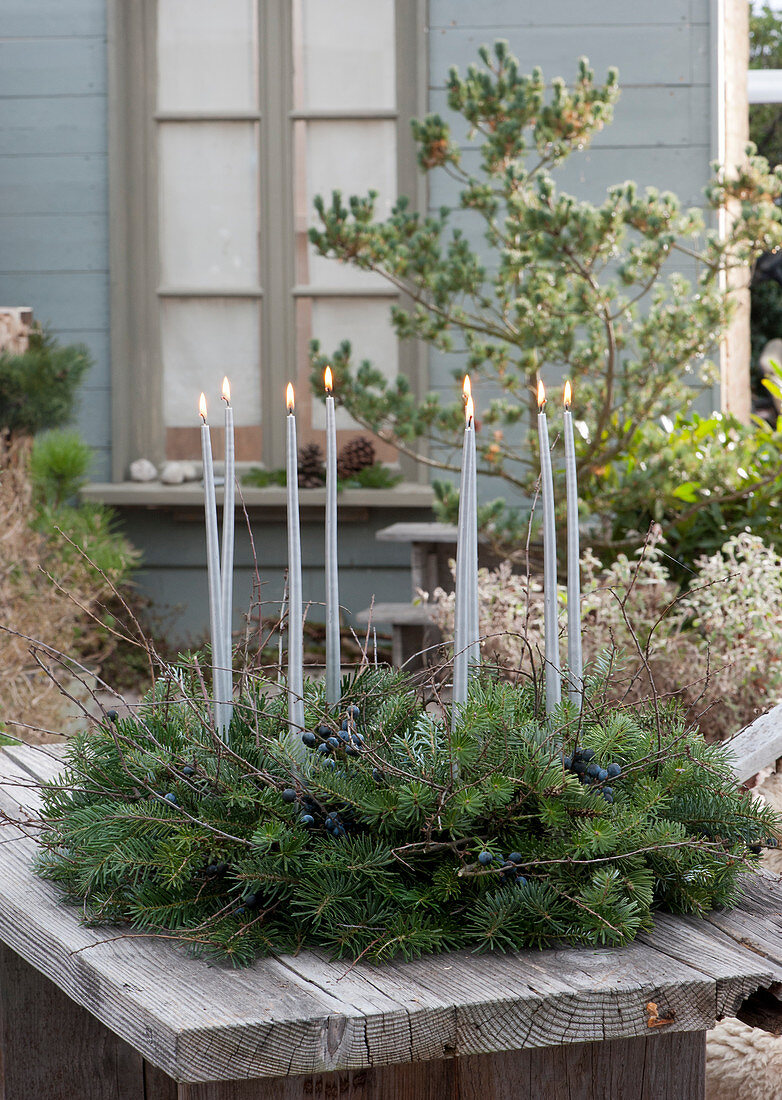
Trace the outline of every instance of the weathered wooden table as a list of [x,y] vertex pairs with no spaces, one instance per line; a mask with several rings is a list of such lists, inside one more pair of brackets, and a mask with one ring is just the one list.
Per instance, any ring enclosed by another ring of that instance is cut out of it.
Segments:
[[776,878],[752,878],[743,907],[698,921],[659,915],[654,931],[625,949],[532,951],[477,957],[462,952],[383,966],[336,964],[315,953],[268,959],[240,972],[193,960],[168,941],[123,935],[121,929],[85,929],[51,886],[30,873],[39,783],[61,767],[57,755],[21,747],[0,754],[0,810],[10,818],[29,817],[30,827],[5,826],[0,847],[0,989],[3,1097],[7,1100],[285,1100],[301,1097],[376,1100],[508,1100],[524,1097],[560,1100],[681,1100],[703,1096],[705,1032],[720,1016],[738,1013],[750,994],[782,981],[782,890]]

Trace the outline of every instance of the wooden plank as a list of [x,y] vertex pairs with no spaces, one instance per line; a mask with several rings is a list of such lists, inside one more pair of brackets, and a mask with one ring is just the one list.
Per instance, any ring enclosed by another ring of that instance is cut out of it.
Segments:
[[4,945],[0,944],[0,1034],[2,1038],[2,1100],[66,1100],[144,1100],[144,1061],[135,1050],[67,997],[64,993]]
[[[302,952],[294,958],[284,957],[280,960],[301,980],[311,983],[364,1016],[366,1023],[366,1040],[368,1049],[379,1044],[386,1049],[399,1044],[399,1057],[390,1058],[389,1062],[420,1061],[442,1058],[445,1052],[456,1047],[455,1012],[448,1000],[427,990],[417,989],[412,997],[410,983],[392,967],[351,967],[344,962],[330,961],[322,952]],[[400,1031],[395,1017],[400,1017],[400,1007],[407,1017]]]
[[[702,1100],[705,1090],[705,1034],[696,1032],[586,1044],[534,1051],[531,1057],[529,1095],[536,1100],[607,1100],[615,1098],[631,1100]],[[469,1100],[482,1100],[480,1078]],[[502,1072],[500,1055],[492,1058]],[[506,1095],[508,1100],[521,1094],[510,1091]]]
[[4,271],[32,272],[108,271],[108,225],[104,214],[62,214],[52,212],[42,215],[15,215],[2,218],[2,245],[0,249],[0,264]]
[[451,543],[456,544],[458,531],[454,525],[437,522],[398,522],[382,529],[376,533],[376,540],[381,541],[409,543]]
[[2,776],[6,759],[13,761],[18,767],[39,783],[44,783],[54,778],[62,771],[67,747],[67,743],[56,743],[39,746],[24,744],[6,747],[0,757],[0,783],[3,783]]
[[778,758],[782,757],[782,702],[759,717],[728,741],[725,746],[730,752],[734,772],[739,782],[744,782],[752,777],[765,767],[773,766]]
[[[708,34],[685,23],[662,26],[646,26],[642,35],[632,26],[607,25],[578,26],[564,31],[562,27],[540,26],[502,29],[501,36],[486,28],[450,27],[430,35],[429,70],[433,84],[443,87],[450,65],[456,65],[463,73],[469,64],[476,62],[478,48],[496,37],[508,38],[511,51],[518,57],[522,72],[528,72],[536,65],[540,66],[547,81],[559,76],[570,80],[577,71],[577,57],[587,55],[598,80],[604,79],[609,67],[618,66],[620,80],[635,85],[680,84],[707,84],[709,80]],[[633,176],[637,178],[638,173],[633,165]]]
[[228,1088],[221,1082],[180,1086],[178,1100],[297,1100],[306,1096],[340,1098],[344,1100],[517,1100],[592,1100],[619,1097],[635,1100],[701,1100],[705,1091],[705,1036],[704,1032],[574,1045],[569,1047],[485,1055],[343,1073],[291,1078],[282,1081],[233,1083]]
[[2,164],[2,215],[16,215],[57,213],[66,214],[107,214],[107,165],[105,155],[94,154],[75,156],[7,156]]
[[433,622],[434,616],[432,608],[425,604],[399,603],[376,603],[371,607],[358,612],[355,617],[359,623],[367,623],[371,620],[374,624],[383,623],[390,623],[396,625],[425,625]]
[[618,26],[627,25],[680,25],[692,22],[708,22],[708,0],[661,0],[653,5],[629,3],[625,0],[601,0],[600,5],[585,5],[582,0],[559,0],[555,3],[521,3],[517,0],[493,0],[490,5],[481,0],[429,0],[429,20],[431,30],[456,26],[486,28],[487,33],[510,27],[559,26],[570,29],[604,25]]
[[[106,154],[106,120],[107,104],[105,94],[84,95],[75,100],[64,97],[46,96],[7,100],[4,106],[3,126],[0,130],[0,154],[22,155],[81,154]],[[39,302],[35,301],[36,315],[40,316]],[[17,300],[2,293],[3,300]]]
[[779,876],[767,873],[763,875],[747,876],[744,884],[745,896],[739,908],[734,910],[716,910],[705,915],[704,921],[725,933],[737,943],[762,959],[768,960],[778,966],[782,965],[782,901]]
[[108,320],[108,301],[107,278],[105,274],[95,272],[71,273],[66,280],[58,273],[39,272],[18,274],[0,274],[0,300],[35,301],[36,317],[49,327],[57,329],[63,334],[76,330],[88,329],[101,330],[106,327]]
[[59,38],[31,37],[19,40],[0,40],[0,96],[7,98],[34,96],[80,96],[106,92],[106,42],[100,38]]
[[[147,483],[122,482],[118,483],[91,483],[82,490],[83,499],[97,500],[107,504],[152,507],[187,504],[197,507],[203,496],[203,490],[195,483],[176,486],[164,486],[157,482]],[[344,508],[387,508],[392,509],[431,508],[433,496],[430,486],[408,484],[388,489],[345,489],[339,496],[340,514]],[[247,507],[284,507],[286,500],[285,489],[274,487],[265,488],[243,487],[242,496]],[[301,506],[325,509],[325,489],[304,489],[300,491]],[[217,499],[221,504],[222,490],[218,486]],[[237,497],[237,508],[241,504]]]
[[105,5],[94,0],[69,0],[66,6],[60,0],[38,0],[33,4],[28,0],[3,0],[3,37],[62,36],[72,37],[106,35],[106,20]]
[[663,913],[656,913],[653,931],[639,935],[638,940],[714,978],[716,985],[716,997],[715,1014],[717,1018],[736,1014],[743,1001],[755,990],[769,987],[775,982],[782,981],[782,965],[761,957],[736,943],[731,937],[714,927],[694,918],[678,917]]

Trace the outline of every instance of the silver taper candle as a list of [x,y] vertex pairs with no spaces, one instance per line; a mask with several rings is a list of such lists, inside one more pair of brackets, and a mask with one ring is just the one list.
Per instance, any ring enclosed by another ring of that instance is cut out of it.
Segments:
[[225,702],[224,720],[226,727],[230,726],[233,710],[232,621],[233,597],[235,495],[235,449],[233,412],[229,382],[225,376],[222,388],[222,398],[225,403],[225,463],[221,571],[221,606],[223,637],[223,653],[225,660],[222,697]]
[[558,633],[556,535],[553,484],[550,445],[545,407],[546,399],[543,384],[538,382],[538,430],[540,451],[541,491],[543,510],[544,584],[544,650],[546,715],[550,716],[561,700],[561,676]]
[[568,619],[568,695],[572,703],[581,709],[583,693],[583,669],[580,600],[580,552],[577,475],[572,415],[571,411],[572,395],[571,383],[567,380],[564,393],[564,436],[566,471],[567,513],[567,597]]
[[203,469],[207,563],[213,683],[213,709],[215,726],[223,737],[225,731],[222,670],[224,666],[220,573],[220,556],[218,536],[216,502],[212,451],[205,395],[200,393],[199,410],[201,418],[201,438]]
[[293,387],[290,383],[287,388],[286,461],[288,552],[288,715],[289,719],[288,742],[292,753],[296,759],[302,761],[306,752],[301,739],[304,727],[303,672],[303,626],[301,552],[297,460],[297,442]]
[[337,444],[335,404],[333,394],[333,379],[331,369],[327,366],[324,378],[327,393],[326,400],[326,530],[325,553],[326,581],[326,695],[329,706],[334,707],[339,703],[341,691],[340,628],[340,616],[338,570],[337,489]]

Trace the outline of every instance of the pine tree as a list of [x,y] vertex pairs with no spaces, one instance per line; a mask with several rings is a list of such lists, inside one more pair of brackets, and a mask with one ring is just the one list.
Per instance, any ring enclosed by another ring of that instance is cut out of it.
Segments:
[[[422,171],[447,174],[459,185],[458,210],[418,214],[403,196],[385,221],[375,217],[375,195],[315,199],[320,222],[309,234],[317,253],[381,275],[413,304],[392,307],[392,321],[399,338],[422,340],[438,351],[462,350],[482,398],[478,444],[480,472],[530,500],[537,475],[533,431],[536,376],[553,368],[571,378],[585,437],[577,436],[577,461],[584,508],[599,510],[601,477],[608,462],[620,467],[643,425],[666,415],[673,421],[691,406],[699,383],[715,379],[708,360],[732,314],[732,300],[723,285],[723,273],[782,243],[781,219],[782,173],[752,154],[736,171],[718,170],[705,193],[709,212],[730,211],[727,234],[705,229],[701,211],[683,209],[675,195],[627,182],[610,187],[602,203],[583,201],[556,188],[556,172],[571,155],[577,156],[610,121],[619,92],[614,70],[601,85],[583,58],[572,84],[556,78],[547,87],[540,69],[524,75],[504,42],[498,42],[462,75],[452,68],[447,81],[449,108],[459,115],[479,149],[466,155],[439,114],[412,123]],[[435,470],[456,471],[462,415],[460,365],[450,403],[434,390],[421,399],[404,375],[389,381],[370,361],[355,362],[349,342],[323,356],[316,342],[312,352],[314,391],[322,396],[322,366],[332,363],[339,399],[358,423]],[[501,553],[512,554],[526,533],[527,513],[499,499],[482,511],[484,530]],[[436,482],[444,513],[454,515],[455,494]],[[685,279],[675,268],[695,262],[697,276]],[[486,244],[479,254],[471,243],[479,232]],[[697,506],[711,509],[714,497],[705,494]]]

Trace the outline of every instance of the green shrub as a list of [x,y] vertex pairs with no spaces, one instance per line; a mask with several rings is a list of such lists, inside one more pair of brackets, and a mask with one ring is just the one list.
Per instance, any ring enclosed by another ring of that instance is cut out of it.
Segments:
[[592,544],[595,549],[610,554],[639,543],[653,522],[660,525],[675,574],[681,579],[688,577],[698,556],[716,553],[731,537],[750,529],[768,545],[782,551],[782,431],[763,422],[748,426],[727,415],[716,414],[708,418],[693,414],[678,418],[674,425],[647,423],[638,429],[626,451],[604,465],[599,482],[588,482],[584,487],[584,506],[591,515],[608,517],[601,532],[599,519]]
[[[622,668],[613,674],[611,686],[618,701],[641,700],[651,695],[651,676],[660,697],[676,700],[687,720],[697,725],[703,735],[713,740],[729,738],[782,696],[782,557],[755,535],[743,531],[727,540],[718,552],[697,558],[688,591],[682,594],[667,547],[659,537],[650,538],[632,554],[619,553],[607,567],[587,548],[581,559],[583,643],[586,665],[597,663],[607,651]],[[483,659],[512,679],[532,676],[545,646],[542,584],[504,562],[495,570],[479,569],[478,590]],[[454,594],[437,589],[430,594],[433,616],[446,638],[453,638]],[[565,626],[567,601],[566,586],[558,588],[560,625]]]
[[60,346],[55,339],[42,331],[34,329],[30,332],[29,349],[21,354],[0,353],[0,429],[6,429],[15,434],[34,435],[43,430],[61,427],[72,419],[76,391],[91,363],[87,348],[81,345]]
[[68,569],[80,562],[80,570],[97,581],[99,573],[103,573],[114,585],[120,585],[129,579],[129,575],[138,562],[139,554],[121,532],[116,512],[112,508],[97,502],[83,502],[78,505],[67,505],[57,508],[47,506],[39,509],[36,524],[37,529],[46,537],[59,570]]
[[75,497],[85,480],[92,460],[92,449],[76,431],[54,430],[35,437],[30,458],[30,471],[34,500],[39,504],[56,509]]

